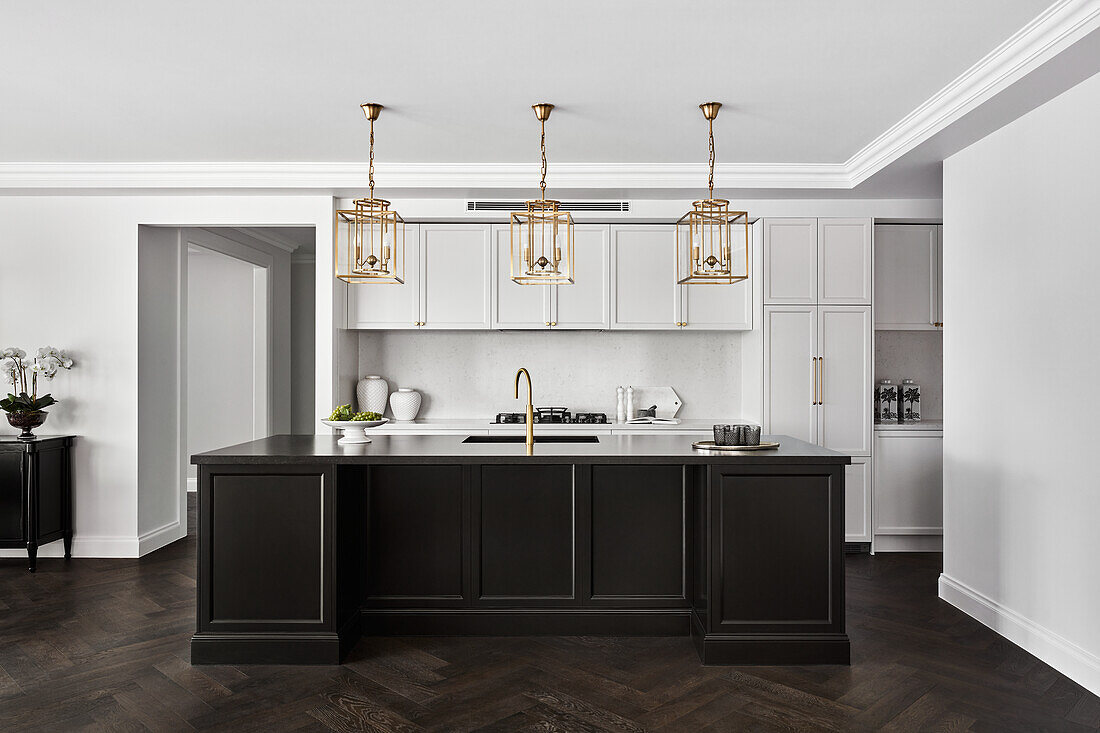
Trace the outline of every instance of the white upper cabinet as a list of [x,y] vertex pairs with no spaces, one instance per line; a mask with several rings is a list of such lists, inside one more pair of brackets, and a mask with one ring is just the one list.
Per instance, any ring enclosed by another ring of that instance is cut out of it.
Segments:
[[939,328],[943,327],[943,239],[943,225],[936,225],[936,242],[933,249],[934,253],[932,264],[933,305],[932,309],[933,317],[933,324]]
[[819,444],[826,448],[850,454],[869,455],[871,451],[873,410],[872,368],[873,364],[871,306],[818,306],[819,365],[817,398],[820,408]]
[[816,403],[818,390],[817,375],[818,337],[817,306],[764,306],[764,426],[767,433],[787,435],[811,443],[818,443],[819,417]]
[[872,221],[868,218],[843,219],[839,218],[823,218],[818,220],[818,303],[824,305],[872,305]]
[[678,328],[681,321],[681,295],[675,277],[675,251],[674,228],[670,225],[613,225],[611,229],[610,280],[611,328],[640,330],[671,329]]
[[439,224],[420,224],[420,270],[421,276],[420,299],[421,325],[426,328],[463,329],[490,329],[491,271],[491,225]]
[[940,299],[942,273],[940,225],[876,225],[875,230],[875,328],[882,330],[936,330],[942,322]]
[[813,305],[871,305],[872,291],[872,224],[869,218],[848,219],[834,218],[784,218],[764,220],[764,304]]
[[816,304],[818,299],[817,255],[818,251],[818,221],[813,218],[764,219],[764,304],[811,305]]
[[510,228],[506,225],[492,225],[493,247],[493,288],[491,326],[495,329],[544,329],[549,327],[551,321],[550,286],[517,284],[511,279],[510,258]]
[[610,325],[610,225],[574,224],[574,284],[537,286],[549,291],[551,299],[550,321],[553,328],[584,329],[608,329]]
[[407,224],[405,234],[405,284],[368,283],[368,284],[347,284],[348,328],[359,329],[403,329],[418,328],[420,320],[420,280],[419,225]]

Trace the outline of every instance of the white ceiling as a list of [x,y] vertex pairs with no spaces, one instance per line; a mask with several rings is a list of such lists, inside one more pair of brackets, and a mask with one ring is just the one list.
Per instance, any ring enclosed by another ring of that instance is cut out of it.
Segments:
[[[558,105],[547,127],[552,182],[555,163],[704,164],[707,128],[696,105],[711,98],[725,103],[716,125],[719,164],[842,164],[1045,10],[1053,0],[927,0],[920,2],[773,0],[608,1],[568,0],[535,3],[524,0],[357,2],[349,0],[274,0],[261,4],[232,0],[94,3],[64,0],[50,3],[4,3],[0,24],[6,31],[0,54],[0,163],[211,162],[293,163],[362,162],[367,158],[367,124],[357,105],[374,100],[387,106],[377,126],[377,160],[383,164],[536,163],[539,131],[529,105],[540,100]],[[938,184],[925,168],[921,182],[893,187],[921,191]]]

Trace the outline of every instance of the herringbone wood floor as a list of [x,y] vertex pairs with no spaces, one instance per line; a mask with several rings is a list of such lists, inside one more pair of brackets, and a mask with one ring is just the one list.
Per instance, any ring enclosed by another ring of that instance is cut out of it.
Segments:
[[339,731],[493,730],[498,731],[758,731],[791,730],[1083,731],[1100,729],[1100,699],[936,598],[939,555],[850,556],[847,561],[848,625],[853,644],[852,667],[702,668],[688,638],[364,638],[343,667],[190,667],[187,641],[194,628],[195,542],[190,538],[140,560],[41,560],[38,574],[28,574],[22,561],[0,560],[0,731],[136,730]]

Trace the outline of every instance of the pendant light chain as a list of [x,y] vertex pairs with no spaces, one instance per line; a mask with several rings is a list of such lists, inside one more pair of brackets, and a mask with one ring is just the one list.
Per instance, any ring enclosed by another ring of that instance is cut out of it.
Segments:
[[546,176],[548,169],[547,162],[545,136],[545,121],[540,121],[541,133],[540,145],[541,153],[541,179],[540,184],[541,198],[545,200]]
[[709,193],[708,198],[713,199],[715,155],[715,148],[713,130],[713,120],[708,120],[709,132],[709,176],[708,181]]
[[369,177],[370,199],[374,199],[373,191],[375,186],[374,173],[374,144],[375,140],[374,135],[374,121],[370,119],[369,154]]

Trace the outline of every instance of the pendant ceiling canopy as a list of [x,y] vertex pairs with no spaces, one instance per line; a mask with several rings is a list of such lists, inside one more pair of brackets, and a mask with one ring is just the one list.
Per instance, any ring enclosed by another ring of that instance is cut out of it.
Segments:
[[526,211],[510,213],[510,267],[511,279],[518,284],[574,284],[573,221],[569,212],[560,211],[560,201],[547,199],[545,195],[547,167],[545,136],[545,124],[555,106],[548,103],[538,103],[531,108],[540,124],[541,174],[539,199],[526,201]]
[[336,277],[351,284],[403,284],[405,279],[405,222],[396,211],[390,209],[390,201],[374,197],[374,124],[383,109],[382,104],[366,103],[361,105],[370,125],[369,197],[353,200],[353,209],[336,211]]
[[730,211],[728,200],[713,198],[715,154],[713,123],[722,105],[718,102],[707,102],[700,105],[704,118],[708,121],[709,135],[709,159],[708,198],[693,202],[693,208],[679,219],[676,226],[676,242],[677,282],[681,284],[731,284],[748,279],[748,258],[750,239],[748,215],[747,211]]

